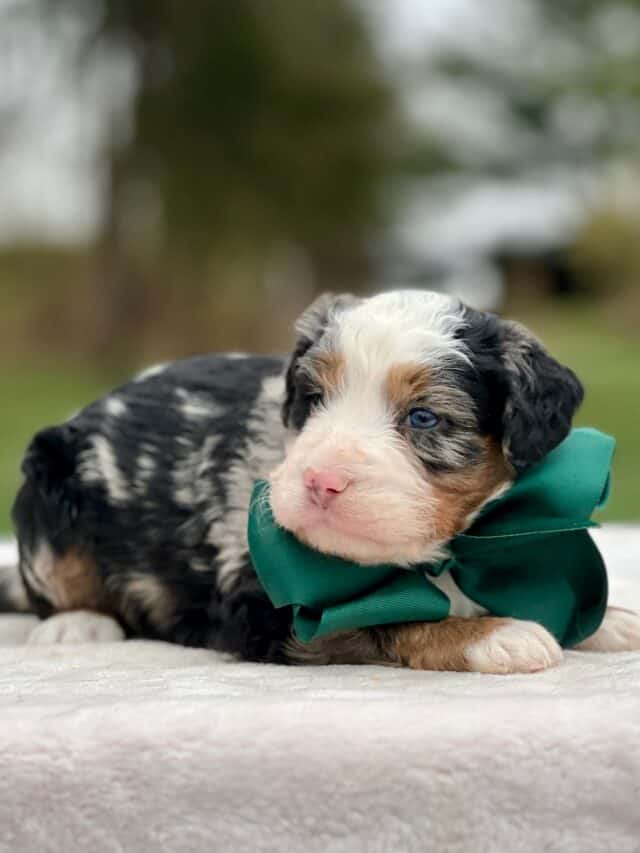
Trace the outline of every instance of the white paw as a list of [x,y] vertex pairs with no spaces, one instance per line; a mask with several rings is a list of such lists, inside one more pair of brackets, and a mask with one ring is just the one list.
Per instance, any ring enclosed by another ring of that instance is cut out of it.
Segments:
[[617,608],[608,608],[606,612],[602,623],[596,632],[575,648],[582,650],[604,652],[614,652],[636,650],[640,649],[640,615],[631,611]]
[[539,671],[558,664],[562,659],[561,647],[547,630],[535,622],[515,620],[509,620],[502,626],[497,628],[482,639],[468,646],[465,650],[465,657],[472,671],[497,674],[524,673]]
[[27,640],[28,644],[35,645],[68,644],[115,642],[125,640],[124,632],[118,623],[110,617],[95,612],[78,610],[74,611],[59,613],[39,623],[31,632]]

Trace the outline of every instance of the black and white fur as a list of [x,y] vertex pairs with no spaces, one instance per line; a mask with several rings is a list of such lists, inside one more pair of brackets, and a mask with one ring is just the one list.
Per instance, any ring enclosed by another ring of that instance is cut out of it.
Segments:
[[[447,539],[433,518],[456,518],[457,491],[447,486],[492,466],[487,448],[498,448],[500,463],[496,489],[505,488],[515,473],[538,461],[566,436],[583,391],[573,372],[558,364],[525,329],[436,294],[407,290],[365,299],[322,297],[300,318],[298,342],[290,359],[237,355],[206,355],[152,368],[62,424],[36,434],[23,461],[24,480],[13,513],[19,543],[21,576],[31,608],[44,620],[34,633],[34,642],[143,636],[229,652],[242,659],[267,662],[369,660],[423,666],[399,647],[395,633],[370,631],[332,639],[323,649],[302,650],[291,636],[291,613],[272,608],[253,571],[246,541],[247,512],[254,480],[271,477],[273,507],[277,520],[315,547],[367,563],[393,560],[408,566],[441,551]],[[507,620],[491,620],[499,624],[464,641],[464,668],[501,672],[542,668],[559,660],[558,644],[539,626]],[[423,369],[430,383],[418,401],[440,409],[441,426],[429,436],[405,429],[403,412],[384,395],[391,368],[408,364]],[[351,483],[342,514],[353,521],[338,527],[307,501],[301,474],[310,465],[339,466]],[[24,607],[24,590],[8,574],[0,587],[0,610]],[[627,648],[640,646],[640,621],[634,615],[623,640],[603,645]],[[480,612],[452,588],[454,618]],[[340,366],[334,386],[322,388],[322,366],[332,359]],[[470,508],[466,504],[456,528],[463,529],[495,488]],[[86,604],[74,592],[86,581],[76,575],[95,572]],[[359,535],[376,527],[376,536]]]

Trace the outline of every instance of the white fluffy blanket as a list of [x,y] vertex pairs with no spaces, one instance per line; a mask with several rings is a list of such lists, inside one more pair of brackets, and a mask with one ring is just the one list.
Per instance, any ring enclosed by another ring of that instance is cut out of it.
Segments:
[[[140,641],[117,644],[40,647],[23,645],[31,617],[2,616],[0,628],[0,850],[23,853],[175,850],[196,851],[429,851],[606,853],[640,851],[640,652],[615,655],[569,653],[560,668],[536,675],[502,677],[473,674],[426,673],[371,667],[295,668],[229,663],[211,653]],[[640,609],[640,528],[610,527],[598,534],[612,568],[612,601]]]

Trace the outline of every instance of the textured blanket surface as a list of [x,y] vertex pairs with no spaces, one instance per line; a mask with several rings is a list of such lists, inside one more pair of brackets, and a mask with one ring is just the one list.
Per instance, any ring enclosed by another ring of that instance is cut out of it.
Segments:
[[[0,851],[57,851],[306,851],[556,851],[575,853],[640,851],[640,652],[615,655],[569,652],[560,668],[534,675],[501,677],[475,674],[425,673],[374,667],[291,668],[232,663],[212,653],[150,642],[46,647],[24,645],[34,620],[28,616],[0,616]],[[597,534],[611,568],[611,602],[640,609],[640,528],[610,526]],[[0,547],[0,560],[13,558],[12,546]]]

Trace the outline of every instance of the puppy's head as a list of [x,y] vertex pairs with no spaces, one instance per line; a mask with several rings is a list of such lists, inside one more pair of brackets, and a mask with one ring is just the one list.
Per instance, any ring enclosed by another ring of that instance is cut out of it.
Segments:
[[320,298],[302,315],[297,327],[300,336],[288,369],[283,416],[289,435],[286,458],[271,476],[271,503],[276,521],[317,550],[367,564],[390,562],[405,565],[432,559],[444,543],[467,526],[484,503],[506,488],[518,472],[537,462],[566,436],[583,391],[575,375],[552,358],[532,335],[520,326],[468,308],[448,296],[422,291],[397,291],[360,300],[345,296]]

